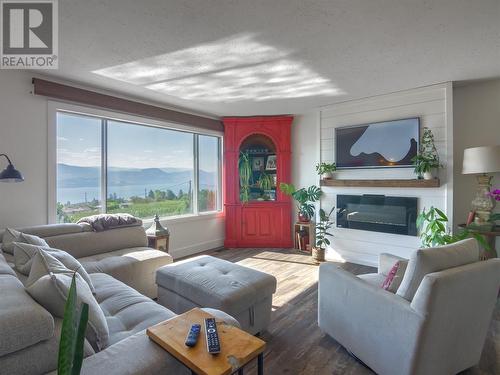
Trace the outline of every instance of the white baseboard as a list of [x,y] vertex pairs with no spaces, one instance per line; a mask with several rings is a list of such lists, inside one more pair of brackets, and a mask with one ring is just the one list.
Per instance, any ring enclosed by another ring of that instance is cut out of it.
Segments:
[[173,260],[180,258],[188,256],[209,250],[221,247],[224,245],[224,238],[214,239],[216,240],[207,241],[175,249],[170,250],[170,255],[175,259]]

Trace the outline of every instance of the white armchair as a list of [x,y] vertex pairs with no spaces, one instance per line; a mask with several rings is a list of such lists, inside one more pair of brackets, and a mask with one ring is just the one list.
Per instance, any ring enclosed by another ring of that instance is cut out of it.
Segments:
[[383,375],[451,375],[476,365],[479,361],[500,286],[500,258],[480,262],[476,240],[465,240],[456,244],[430,249],[421,249],[415,252],[410,259],[401,285],[395,295],[381,288],[385,275],[396,260],[401,258],[383,255],[380,261],[379,274],[356,276],[330,263],[321,264],[319,275],[319,294],[318,321],[320,328],[335,339],[376,372]]

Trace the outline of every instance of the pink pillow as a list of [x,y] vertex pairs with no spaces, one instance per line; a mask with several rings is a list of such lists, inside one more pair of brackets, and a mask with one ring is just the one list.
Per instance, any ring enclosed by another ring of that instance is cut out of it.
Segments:
[[404,260],[398,260],[393,266],[386,277],[382,285],[382,289],[395,293],[399,287],[402,281],[405,272],[407,267],[408,261]]

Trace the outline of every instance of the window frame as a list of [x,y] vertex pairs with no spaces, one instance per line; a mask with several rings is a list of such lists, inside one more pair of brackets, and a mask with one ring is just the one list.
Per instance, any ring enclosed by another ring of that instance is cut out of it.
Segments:
[[[161,217],[161,221],[170,221],[175,222],[195,220],[205,217],[218,216],[223,215],[223,195],[222,168],[223,132],[212,130],[200,129],[195,126],[190,126],[162,121],[95,108],[48,100],[48,211],[47,223],[57,223],[57,112],[96,118],[101,119],[101,179],[102,213],[106,212],[107,200],[107,122],[112,121],[127,123],[131,125],[153,127],[193,134],[193,165],[194,183],[192,201],[193,211],[189,214]],[[199,178],[199,172],[198,145],[199,135],[213,136],[218,138],[218,174],[217,209],[213,211],[199,212],[198,200]],[[146,224],[152,222],[153,218],[142,220]]]

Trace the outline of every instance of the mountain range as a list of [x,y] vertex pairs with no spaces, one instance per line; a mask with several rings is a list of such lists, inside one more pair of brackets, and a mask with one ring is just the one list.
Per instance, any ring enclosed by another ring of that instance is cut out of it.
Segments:
[[[147,168],[143,169],[137,168],[122,168],[108,167],[107,181],[109,186],[155,185],[164,184],[166,189],[172,186],[185,183],[193,179],[191,170],[180,168]],[[93,187],[99,186],[100,176],[100,167],[86,167],[63,164],[57,164],[57,172],[58,186],[61,188],[70,188]],[[215,172],[209,172],[200,170],[199,177],[201,187],[208,185],[212,186],[215,179],[216,179]]]

